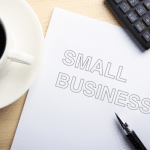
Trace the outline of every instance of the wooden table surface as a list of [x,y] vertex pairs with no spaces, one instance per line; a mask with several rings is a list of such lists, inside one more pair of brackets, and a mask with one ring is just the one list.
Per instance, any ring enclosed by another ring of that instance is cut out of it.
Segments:
[[[45,34],[46,36],[47,28],[48,28],[51,17],[54,7],[58,7],[64,9],[81,14],[87,16],[116,25],[123,26],[119,19],[115,16],[113,12],[105,0],[26,0],[26,1],[32,8],[38,17],[42,26],[44,36]],[[22,97],[12,104],[0,110],[0,150],[9,150],[11,146],[13,139],[18,123],[25,101],[27,94],[26,92]]]

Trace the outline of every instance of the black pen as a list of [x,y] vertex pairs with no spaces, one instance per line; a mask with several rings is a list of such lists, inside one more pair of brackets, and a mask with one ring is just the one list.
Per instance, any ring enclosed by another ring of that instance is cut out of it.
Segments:
[[116,116],[123,129],[126,131],[127,135],[126,135],[129,140],[132,144],[136,150],[148,150],[146,148],[138,137],[135,132],[131,129],[130,128],[126,122],[124,121],[115,113]]

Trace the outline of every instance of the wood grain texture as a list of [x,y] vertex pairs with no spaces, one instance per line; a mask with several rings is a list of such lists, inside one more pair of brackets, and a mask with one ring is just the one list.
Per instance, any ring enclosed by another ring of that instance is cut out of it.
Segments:
[[[121,26],[123,26],[122,24],[110,8],[105,0],[26,0],[27,2],[32,8],[37,15],[41,23],[44,35],[46,35],[47,30],[54,7],[58,7],[64,9],[81,14],[82,15],[83,15],[113,24]],[[0,110],[0,150],[9,150],[11,146],[16,129],[22,110],[27,94],[26,92],[22,97],[12,104]]]

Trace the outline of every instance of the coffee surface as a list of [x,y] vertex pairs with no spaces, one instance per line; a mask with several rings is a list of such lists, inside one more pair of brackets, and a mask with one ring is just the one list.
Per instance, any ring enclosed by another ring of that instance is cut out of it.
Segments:
[[0,60],[4,52],[6,44],[6,36],[3,24],[2,23],[0,19]]

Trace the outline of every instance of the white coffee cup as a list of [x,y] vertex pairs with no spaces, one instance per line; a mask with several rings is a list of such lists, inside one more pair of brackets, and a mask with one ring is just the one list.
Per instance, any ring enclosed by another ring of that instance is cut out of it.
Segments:
[[[28,65],[32,65],[34,60],[34,57],[26,53],[24,53],[14,48],[14,42],[15,40],[9,27],[6,22],[2,19],[0,19],[0,26],[3,27],[6,38],[5,49],[4,47],[3,53],[0,59],[0,68],[8,61],[6,60],[10,60],[14,62]],[[2,43],[0,43],[0,44],[4,44]]]

